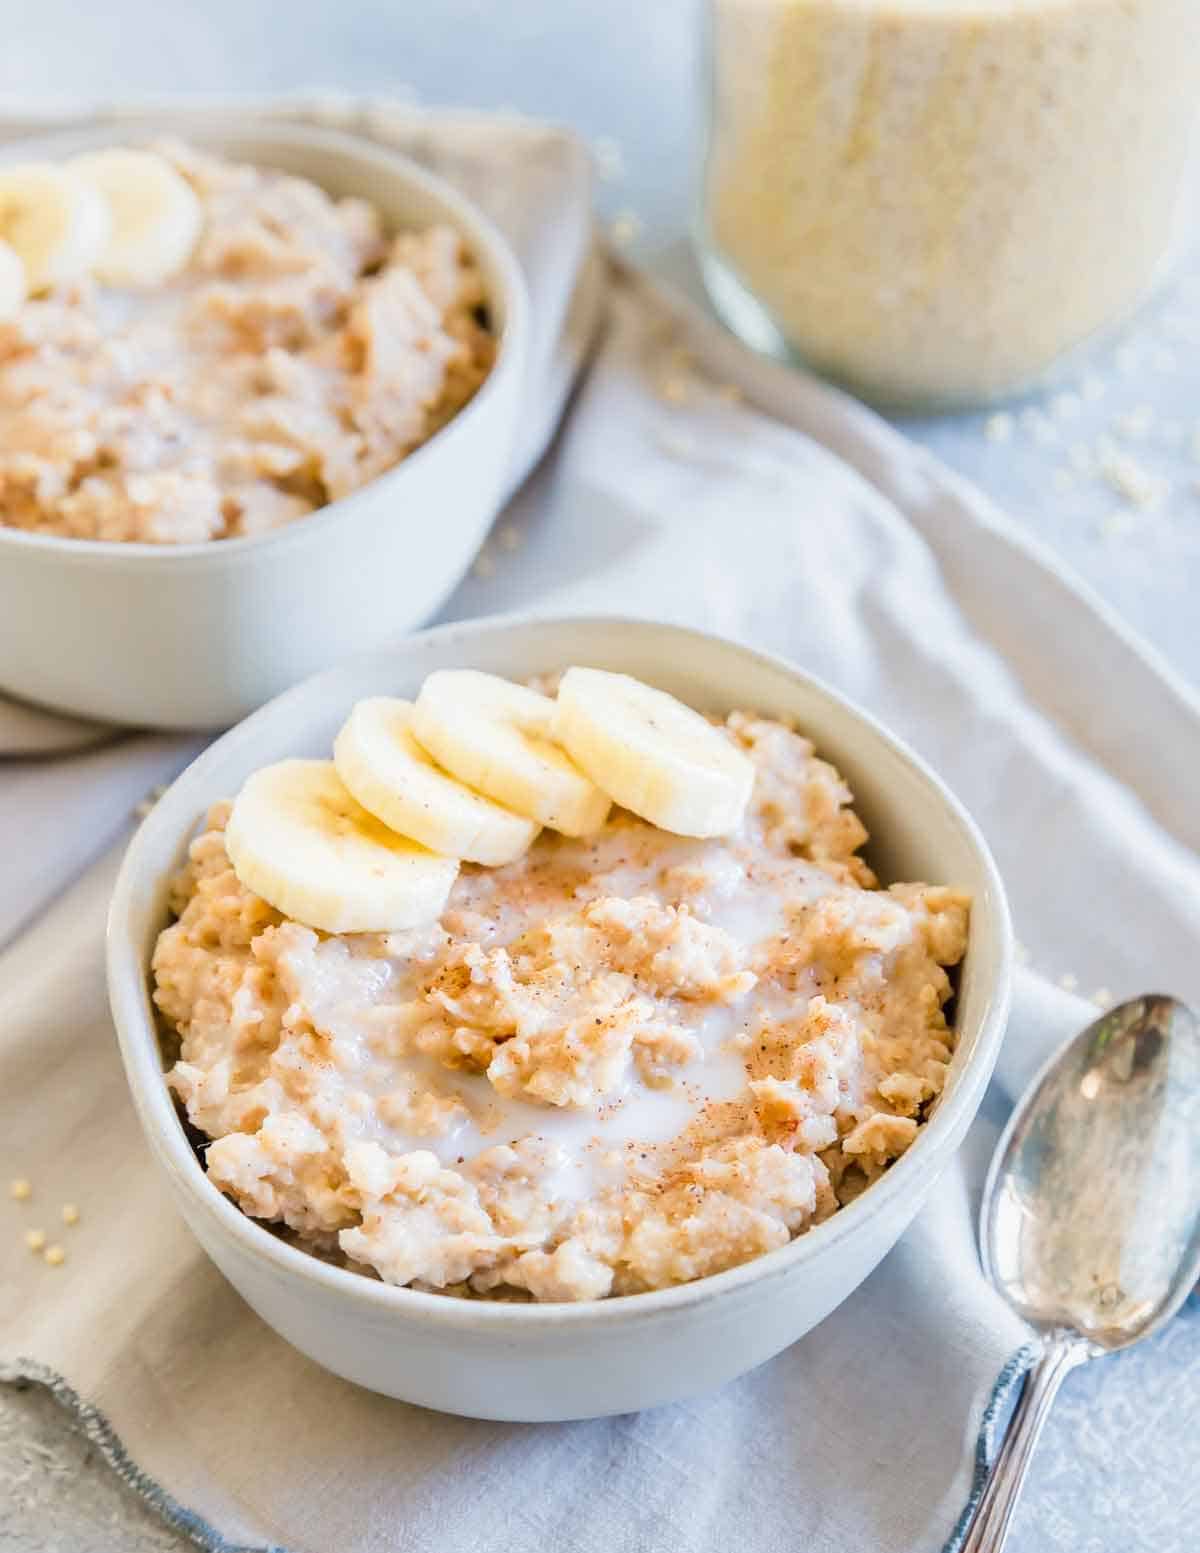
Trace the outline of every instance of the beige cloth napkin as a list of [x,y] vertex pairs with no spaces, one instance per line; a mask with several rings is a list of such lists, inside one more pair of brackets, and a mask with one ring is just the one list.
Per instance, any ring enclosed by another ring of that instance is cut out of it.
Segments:
[[[550,1548],[566,1553],[722,1553],[729,1547],[873,1553],[952,1546],[1004,1397],[1028,1360],[1027,1333],[981,1280],[972,1235],[978,1184],[1010,1094],[1047,1049],[1089,1015],[1089,1006],[1032,977],[1023,983],[999,1078],[962,1152],[912,1230],[859,1291],[803,1342],[718,1395],[641,1415],[563,1426],[507,1426],[442,1418],[370,1395],[325,1375],[266,1330],[213,1271],[175,1217],[134,1125],[108,1024],[101,975],[101,914],[118,857],[110,851],[0,958],[0,1174],[34,1181],[30,1206],[1,1201],[0,1374],[46,1379],[127,1479],[204,1546],[318,1550]],[[860,407],[814,382],[754,360],[718,330],[630,275],[614,274],[607,331],[550,457],[516,497],[448,615],[512,606],[626,610],[700,623],[786,653],[877,712],[935,763],[979,817],[1009,882],[1020,932],[1041,967],[1123,995],[1157,984],[1200,995],[1194,924],[1200,919],[1200,823],[1187,774],[1200,766],[1200,709],[1184,688],[978,496]],[[1136,1546],[1136,1498],[1156,1483],[1188,1481],[1188,1430],[1168,1422],[1153,1438],[1125,1428],[1116,1457],[1098,1437],[1106,1478],[1128,1490],[1107,1520],[1120,1546]],[[55,797],[58,828],[94,848],[126,802],[109,777]],[[64,1267],[52,1270],[19,1247],[18,1232],[70,1199],[83,1208]],[[1188,1316],[1171,1331],[1179,1419],[1196,1403],[1200,1322]],[[1088,1380],[1100,1418],[1137,1405],[1128,1365]],[[1045,1443],[1054,1470],[1086,1468],[1087,1430]],[[0,845],[14,856],[22,826],[0,765]],[[520,179],[510,140],[494,125],[495,182]],[[1192,1518],[1165,1502],[1183,1548]],[[0,876],[0,908],[21,892]]]

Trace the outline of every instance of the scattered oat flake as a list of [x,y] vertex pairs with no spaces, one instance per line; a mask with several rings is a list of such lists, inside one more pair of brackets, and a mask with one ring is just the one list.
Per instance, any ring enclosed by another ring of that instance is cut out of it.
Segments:
[[1076,990],[1078,983],[1078,979],[1073,973],[1065,973],[1059,979],[1059,984],[1064,990],[1069,992]]
[[1153,511],[1162,507],[1170,492],[1169,483],[1161,476],[1149,470],[1106,439],[1101,439],[1097,449],[1100,476],[1115,492],[1134,507],[1147,511]]
[[65,1203],[61,1210],[61,1217],[64,1224],[69,1226],[77,1224],[80,1218],[80,1211],[77,1205],[73,1203]]
[[1103,1008],[1109,1007],[1113,1001],[1111,991],[1106,987],[1099,987],[1091,996],[1091,1001],[1097,1006]]
[[1014,418],[1010,412],[997,412],[987,417],[984,429],[987,440],[998,443],[1011,441],[1014,425]]
[[642,221],[635,211],[627,208],[617,213],[610,226],[610,237],[619,246],[626,246],[634,242],[642,231]]
[[1114,418],[1114,427],[1121,435],[1134,440],[1145,440],[1153,425],[1155,417],[1152,407],[1143,404]]
[[34,1228],[26,1231],[24,1237],[26,1246],[33,1252],[40,1252],[46,1244],[46,1234],[42,1229]]
[[1098,531],[1103,539],[1115,539],[1127,534],[1137,526],[1138,514],[1128,507],[1115,509],[1098,523]]
[[1030,963],[1031,955],[1028,947],[1018,940],[1014,945],[1015,957],[1018,964],[1025,965]]
[[29,1180],[25,1178],[16,1178],[10,1182],[10,1196],[17,1201],[28,1201],[32,1196],[32,1186]]
[[65,1249],[57,1243],[47,1246],[43,1254],[45,1262],[52,1266],[62,1265],[66,1258]]

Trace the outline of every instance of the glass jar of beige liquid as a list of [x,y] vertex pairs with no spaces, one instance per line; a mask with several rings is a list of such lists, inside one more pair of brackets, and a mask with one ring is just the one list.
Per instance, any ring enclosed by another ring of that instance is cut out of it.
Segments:
[[708,0],[705,72],[711,119],[702,183],[700,251],[712,299],[730,324],[757,347],[795,355],[875,401],[913,407],[980,403],[1033,384],[1068,350],[1131,312],[1156,277],[1176,235],[1200,94],[1200,0]]

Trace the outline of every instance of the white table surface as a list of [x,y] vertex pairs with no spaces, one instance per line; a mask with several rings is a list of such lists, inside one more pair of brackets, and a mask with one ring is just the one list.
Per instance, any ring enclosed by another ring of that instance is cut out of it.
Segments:
[[[624,6],[592,0],[107,0],[0,0],[0,94],[23,99],[65,94],[115,98],[135,93],[246,93],[319,87],[402,94],[426,103],[515,108],[571,124],[602,150],[602,209],[632,240],[634,255],[686,285],[695,285],[686,250],[697,105],[693,85],[695,0],[650,0]],[[1121,338],[1100,345],[1052,391],[995,412],[901,422],[905,429],[993,496],[1015,520],[1048,544],[1195,685],[1200,671],[1200,253],[1187,255],[1176,277]],[[115,1483],[42,1395],[0,1389],[0,1549],[141,1552],[184,1547]],[[1110,1445],[1079,1451],[1079,1482],[1035,1478],[1011,1543],[1012,1553],[1040,1553],[1045,1548],[1109,1549],[1104,1482]],[[1082,1441],[1087,1413],[1087,1376],[1076,1377],[1049,1428]],[[1177,1553],[1154,1538],[1151,1511],[1137,1545]]]

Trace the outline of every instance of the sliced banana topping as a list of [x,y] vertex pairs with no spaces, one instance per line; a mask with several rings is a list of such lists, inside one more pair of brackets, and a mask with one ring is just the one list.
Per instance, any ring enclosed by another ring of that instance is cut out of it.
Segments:
[[27,293],[27,283],[25,267],[19,255],[7,242],[0,240],[0,321],[14,317],[25,300]]
[[331,761],[297,759],[261,768],[247,780],[234,802],[226,830],[226,846],[239,881],[286,916],[329,933],[399,931],[435,920],[442,912],[458,871],[458,861],[437,855],[391,830],[360,806],[341,781]]
[[66,165],[68,171],[104,199],[111,217],[108,241],[94,263],[95,274],[103,283],[114,286],[145,287],[163,283],[186,266],[201,231],[203,216],[200,200],[185,179],[164,157],[149,151],[124,148],[109,148],[77,157]]
[[109,239],[110,219],[107,204],[97,191],[60,165],[49,163],[24,163],[0,167],[0,238],[14,249],[23,264],[30,294],[82,279],[93,267]]
[[691,837],[709,837],[731,833],[741,824],[754,784],[754,765],[719,728],[673,697],[626,675],[586,668],[570,668],[560,683],[552,732],[580,768],[619,804],[664,830]]
[[392,829],[439,853],[485,865],[500,866],[524,854],[538,833],[538,823],[514,813],[471,789],[440,768],[412,734],[413,704],[403,700],[381,697],[358,702],[333,745],[335,767],[345,786],[364,808]]
[[538,692],[490,674],[469,670],[440,670],[428,676],[415,703],[412,726],[415,737],[443,768],[471,787],[518,814],[570,836],[589,835],[603,825],[610,807],[609,796],[584,775],[553,738],[555,702]]
[[623,674],[576,667],[563,675],[556,700],[502,678],[471,670],[441,670],[427,677],[415,704],[385,696],[357,702],[335,740],[334,761],[290,760],[260,770],[246,782],[234,803],[225,835],[230,858],[241,883],[289,917],[330,933],[398,931],[435,921],[445,907],[461,859],[489,867],[510,863],[526,852],[543,824],[572,836],[591,834],[603,825],[613,801],[664,830],[693,838],[726,834],[739,828],[754,785],[755,767],[722,730],[673,697]]

